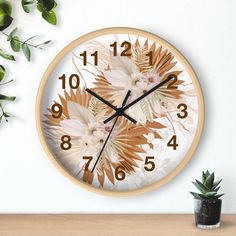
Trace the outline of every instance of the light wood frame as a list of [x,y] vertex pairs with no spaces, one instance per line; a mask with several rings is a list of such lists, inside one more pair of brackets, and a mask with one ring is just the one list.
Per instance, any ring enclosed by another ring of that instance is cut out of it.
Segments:
[[[193,69],[190,64],[187,60],[176,48],[166,41],[160,37],[148,32],[141,30],[132,28],[124,27],[116,27],[112,28],[108,28],[95,31],[87,34],[77,39],[72,42],[61,51],[54,59],[50,64],[44,74],[38,90],[36,101],[36,124],[40,140],[43,147],[48,156],[58,169],[73,182],[87,189],[87,190],[101,194],[104,194],[112,196],[129,196],[143,193],[149,191],[153,190],[167,183],[179,173],[187,164],[191,158],[197,147],[200,140],[201,134],[203,129],[204,121],[204,102],[202,93],[200,85],[196,75]],[[146,37],[161,44],[170,51],[174,53],[190,75],[194,85],[198,101],[198,122],[196,132],[190,148],[181,162],[170,174],[166,176],[162,179],[154,183],[137,190],[119,191],[112,191],[101,189],[96,188],[92,186],[81,181],[75,177],[70,174],[65,168],[56,158],[51,151],[45,139],[43,129],[42,127],[41,114],[42,97],[44,92],[45,87],[50,76],[54,69],[63,57],[73,49],[80,44],[96,37],[108,34],[120,34],[118,33],[134,34]]]

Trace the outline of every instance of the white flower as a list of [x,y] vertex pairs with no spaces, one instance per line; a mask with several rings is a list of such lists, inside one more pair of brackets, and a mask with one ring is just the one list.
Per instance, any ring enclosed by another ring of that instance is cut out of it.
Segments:
[[80,138],[79,139],[80,145],[83,150],[85,151],[88,149],[100,148],[103,144],[110,130],[110,129],[109,125],[104,125],[103,122],[99,122],[88,109],[76,103],[72,102],[68,102],[68,111],[70,119],[62,120],[60,123],[61,126],[66,133],[72,136]]
[[151,71],[143,73],[140,72],[134,62],[130,59],[126,57],[118,56],[111,59],[111,70],[105,71],[104,70],[104,75],[107,80],[114,86],[118,87],[125,91],[130,90],[131,90],[131,95],[135,98],[136,98],[146,92],[153,87],[158,83],[161,81],[161,77],[158,75],[153,71]]

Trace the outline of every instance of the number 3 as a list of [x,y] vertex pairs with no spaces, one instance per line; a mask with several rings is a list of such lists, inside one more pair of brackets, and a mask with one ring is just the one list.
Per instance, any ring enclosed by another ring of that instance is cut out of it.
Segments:
[[180,103],[177,107],[179,110],[180,108],[181,113],[177,113],[177,116],[181,119],[183,119],[187,117],[188,115],[187,108],[188,108],[186,104],[182,103]]

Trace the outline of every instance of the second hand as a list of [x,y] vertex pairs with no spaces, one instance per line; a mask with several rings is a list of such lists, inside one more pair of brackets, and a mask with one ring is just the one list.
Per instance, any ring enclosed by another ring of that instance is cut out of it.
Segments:
[[[115,126],[117,121],[118,121],[119,116],[117,116],[108,135],[102,148],[94,165],[91,171],[92,174],[93,172],[94,171],[97,164],[102,154],[104,149],[105,149],[106,143],[107,143],[110,136]],[[124,107],[127,101],[129,96],[130,96],[131,92],[130,90],[129,90],[126,95],[121,107],[121,109]]]
[[117,121],[118,121],[119,116],[117,116],[114,123],[113,124],[113,125],[108,135],[102,148],[94,165],[91,172],[93,173],[94,170],[100,158],[100,157],[102,154],[108,140],[115,126]]

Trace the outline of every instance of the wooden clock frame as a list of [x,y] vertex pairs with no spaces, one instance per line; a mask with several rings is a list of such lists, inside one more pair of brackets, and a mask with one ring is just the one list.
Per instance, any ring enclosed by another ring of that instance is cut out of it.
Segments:
[[[72,181],[90,191],[102,194],[113,196],[129,196],[139,194],[156,189],[170,181],[173,178],[185,167],[190,160],[197,147],[200,140],[201,134],[203,129],[204,121],[204,102],[202,93],[200,85],[196,75],[193,69],[190,64],[187,60],[176,48],[166,41],[160,37],[148,32],[141,30],[132,28],[122,27],[115,27],[113,28],[108,28],[95,31],[87,34],[75,40],[65,47],[54,59],[50,64],[44,74],[38,90],[36,101],[36,124],[40,140],[42,145],[48,156],[57,168],[62,173]],[[190,75],[194,85],[198,102],[198,122],[195,135],[191,145],[184,158],[172,172],[160,180],[154,183],[144,187],[136,190],[122,191],[112,191],[101,189],[96,188],[90,185],[85,183],[74,177],[68,172],[56,158],[51,151],[44,137],[44,133],[42,128],[41,113],[42,98],[45,87],[48,80],[51,74],[56,66],[65,55],[78,45],[93,38],[104,35],[109,34],[120,34],[118,33],[136,34],[145,37],[147,37],[155,42],[158,42],[162,45],[167,48],[176,55],[178,59],[184,66],[189,75]]]

